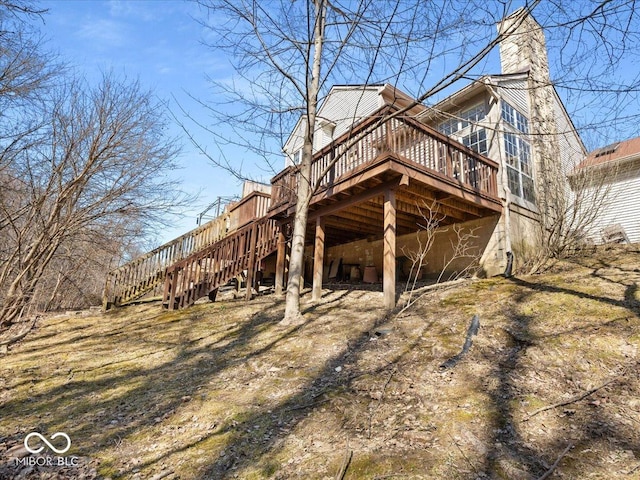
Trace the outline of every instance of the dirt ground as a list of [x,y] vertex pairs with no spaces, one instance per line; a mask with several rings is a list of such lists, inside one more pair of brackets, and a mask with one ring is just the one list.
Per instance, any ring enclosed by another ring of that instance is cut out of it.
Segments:
[[[35,331],[0,357],[0,478],[221,479],[527,479],[640,479],[640,294],[640,250],[615,248],[559,265],[543,275],[468,281],[421,293],[417,302],[404,313],[383,311],[381,292],[347,289],[326,290],[320,303],[304,298],[304,324],[281,326],[283,300],[271,294],[249,302],[229,300],[200,304],[181,312],[163,311],[157,301],[107,312],[85,312],[44,317]],[[72,441],[70,450],[58,456],[36,438],[30,444],[45,446],[43,452],[30,455],[23,446],[26,435],[36,431],[60,449],[60,439],[50,439],[57,432],[65,432]],[[459,357],[472,317],[477,314],[481,326],[466,356]],[[67,465],[38,465],[47,458],[63,458]]]

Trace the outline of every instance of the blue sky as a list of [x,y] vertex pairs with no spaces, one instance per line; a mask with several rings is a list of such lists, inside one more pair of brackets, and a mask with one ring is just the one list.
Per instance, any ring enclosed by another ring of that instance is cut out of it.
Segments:
[[[206,120],[204,109],[191,99],[188,94],[206,98],[209,87],[206,76],[217,77],[228,75],[229,67],[224,58],[216,58],[215,52],[202,45],[201,41],[205,33],[193,17],[199,13],[196,4],[175,0],[49,0],[41,3],[48,11],[43,18],[42,33],[48,38],[48,47],[59,53],[62,60],[74,66],[90,79],[98,78],[101,72],[112,70],[133,79],[138,78],[144,87],[153,89],[160,98],[171,103],[173,110],[179,115],[174,98],[195,117]],[[183,168],[175,174],[183,181],[183,189],[190,193],[201,192],[197,204],[183,214],[174,227],[158,232],[157,242],[167,241],[195,228],[197,215],[218,196],[228,196],[240,193],[239,181],[215,167],[185,138],[182,142],[184,149],[179,161]],[[233,152],[246,165],[251,165],[252,160],[246,152]],[[177,124],[172,127],[172,135],[184,137],[182,129]],[[200,138],[206,144],[207,138]]]

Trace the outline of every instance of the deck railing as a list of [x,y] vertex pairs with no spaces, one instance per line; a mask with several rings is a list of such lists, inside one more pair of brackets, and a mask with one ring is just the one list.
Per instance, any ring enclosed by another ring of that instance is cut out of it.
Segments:
[[271,199],[269,194],[255,191],[229,207],[229,211],[199,227],[131,261],[108,273],[103,302],[105,308],[119,305],[129,302],[149,293],[160,296],[167,268],[197,252],[201,251],[214,244],[229,234],[255,220],[264,216],[268,211]]
[[181,236],[127,263],[108,273],[103,300],[103,307],[108,308],[125,303],[151,292],[160,295],[165,273],[167,267],[216,242],[227,235],[230,228],[231,214],[226,213]]
[[234,204],[230,209],[230,230],[235,230],[244,226],[256,219],[266,215],[271,202],[271,198],[270,194],[258,191],[254,191]]
[[[373,115],[355,128],[315,154],[312,165],[311,183],[320,187],[330,187],[360,167],[391,155],[401,160],[415,163],[423,170],[432,175],[456,185],[463,189],[493,198],[497,198],[497,163],[453,140],[428,126],[408,117],[399,116],[385,119],[379,116]],[[272,179],[272,195],[271,208],[274,209],[293,201],[299,174],[295,166],[290,166]]]

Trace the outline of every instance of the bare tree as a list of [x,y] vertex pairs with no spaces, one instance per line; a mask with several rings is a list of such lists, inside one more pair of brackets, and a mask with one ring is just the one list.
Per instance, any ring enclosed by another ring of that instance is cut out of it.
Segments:
[[[72,81],[47,94],[49,98],[46,121],[28,135],[29,141],[5,161],[2,174],[9,191],[0,196],[0,214],[3,244],[0,284],[2,295],[0,309],[0,328],[10,325],[33,304],[38,285],[58,259],[82,249],[81,245],[91,242],[96,246],[111,236],[121,240],[152,227],[177,202],[175,184],[163,175],[171,167],[178,150],[174,141],[164,137],[165,119],[163,105],[137,83],[119,79],[105,74],[101,83],[94,89],[79,81]],[[58,272],[62,280],[71,278],[63,264]]]

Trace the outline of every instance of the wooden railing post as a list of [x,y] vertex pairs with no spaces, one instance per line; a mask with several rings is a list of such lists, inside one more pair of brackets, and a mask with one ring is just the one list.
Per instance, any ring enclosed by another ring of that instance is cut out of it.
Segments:
[[246,300],[251,300],[252,296],[252,291],[253,283],[255,278],[255,274],[254,270],[256,266],[255,258],[256,246],[258,240],[257,236],[259,232],[258,231],[258,226],[255,222],[252,226],[250,231],[249,248],[249,259],[247,272],[246,287],[247,289],[245,297]]

